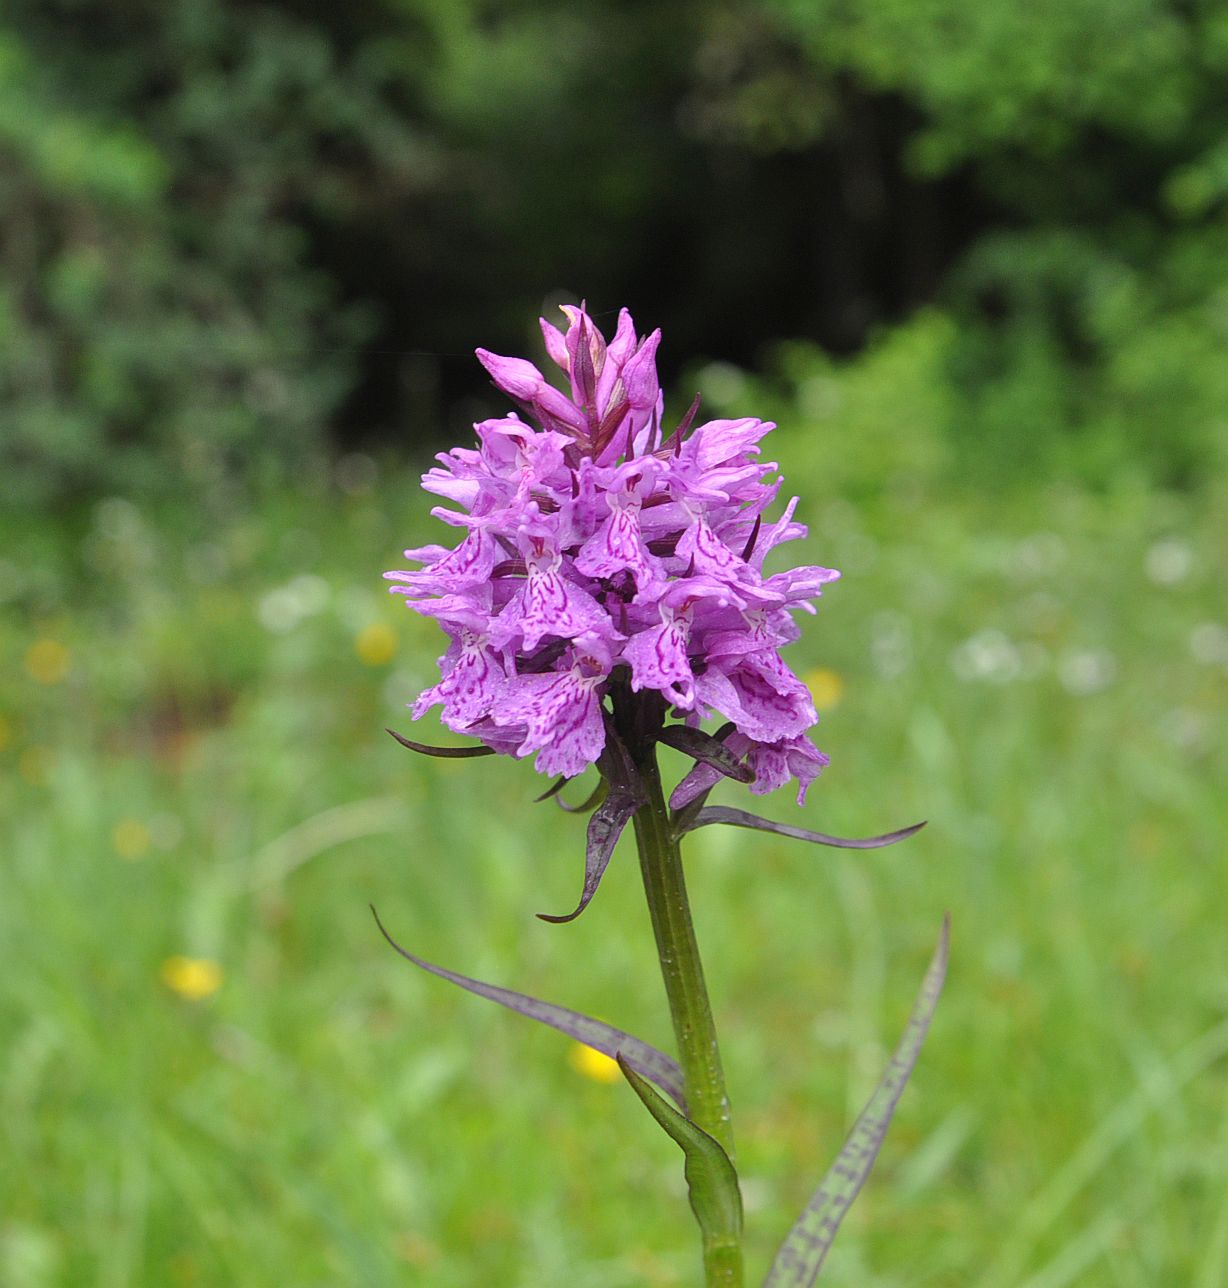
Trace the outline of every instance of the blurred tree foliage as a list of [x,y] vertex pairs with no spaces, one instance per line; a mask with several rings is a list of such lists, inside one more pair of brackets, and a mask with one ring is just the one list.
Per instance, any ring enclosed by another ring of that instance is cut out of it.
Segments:
[[[673,6],[588,0],[362,0],[330,7],[299,0],[8,0],[0,26],[0,462],[10,494],[37,502],[114,488],[198,488],[244,472],[303,467],[322,453],[325,431],[421,436],[480,411],[481,377],[467,356],[475,341],[516,350],[536,309],[556,289],[584,289],[599,310],[629,301],[646,322],[669,327],[671,358],[698,353],[749,367],[769,353],[770,392],[786,414],[910,457],[898,444],[928,435],[927,468],[995,476],[1027,469],[1073,469],[1096,481],[1125,472],[1182,485],[1225,463],[1228,410],[1228,0],[981,0],[681,0]],[[924,395],[901,401],[883,381]]]
[[[906,143],[906,162],[916,174],[938,177],[961,169],[996,212],[938,293],[949,327],[926,315],[911,325],[928,342],[912,346],[921,379],[950,389],[928,427],[944,433],[962,460],[987,478],[1018,465],[1068,470],[1096,482],[1122,475],[1184,486],[1228,465],[1228,6],[1221,0],[1045,0],[1025,7],[998,0],[969,5],[960,0],[772,0],[819,77],[852,77],[869,91],[903,96],[917,111],[917,126]],[[819,375],[831,365],[818,353],[806,360],[794,349],[777,367],[786,382],[802,368]],[[908,346],[887,344],[867,356],[872,364]]]

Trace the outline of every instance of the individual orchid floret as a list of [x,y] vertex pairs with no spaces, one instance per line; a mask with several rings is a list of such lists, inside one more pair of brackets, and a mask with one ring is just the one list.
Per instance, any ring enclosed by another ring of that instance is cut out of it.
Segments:
[[525,582],[492,624],[492,637],[500,648],[506,648],[519,638],[521,652],[532,653],[544,637],[552,636],[562,640],[575,639],[587,632],[610,635],[614,633],[608,614],[591,594],[568,576],[557,523],[550,522],[530,507],[516,534],[525,569]]
[[488,716],[505,686],[506,678],[501,662],[491,647],[489,636],[462,626],[457,629],[453,644],[440,663],[443,677],[439,683],[421,694],[413,706],[414,719],[418,719],[432,706],[443,703],[443,722],[453,730],[464,731]]
[[538,773],[576,777],[597,760],[606,744],[600,693],[608,677],[611,660],[610,650],[600,638],[590,635],[564,653],[556,670],[522,676],[509,683],[493,709],[493,719],[498,726],[524,727],[526,735],[514,754],[521,758],[536,752]]

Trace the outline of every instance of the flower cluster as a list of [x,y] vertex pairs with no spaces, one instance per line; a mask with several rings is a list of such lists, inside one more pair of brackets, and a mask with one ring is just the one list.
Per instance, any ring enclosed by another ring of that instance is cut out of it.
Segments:
[[[717,713],[733,724],[724,742],[754,773],[753,791],[766,792],[797,778],[800,800],[827,760],[805,734],[818,717],[807,689],[780,658],[779,649],[799,636],[791,610],[804,608],[838,572],[811,565],[767,575],[763,562],[774,548],[807,532],[794,518],[795,497],[773,523],[764,519],[781,486],[774,463],[759,461],[759,442],[774,425],[753,418],[711,421],[692,427],[699,400],[677,428],[666,434],[655,360],[660,332],[639,339],[625,309],[608,344],[583,308],[566,307],[566,333],[541,320],[547,352],[568,378],[568,392],[555,388],[529,361],[476,351],[494,382],[522,411],[475,425],[478,446],[444,452],[422,483],[458,508],[436,507],[434,515],[465,533],[455,549],[434,544],[404,552],[420,569],[386,573],[417,612],[436,618],[452,642],[440,660],[442,678],[413,705],[414,719],[440,704],[445,725],[517,758],[536,753],[539,773],[573,777],[598,760],[607,739],[602,702],[620,676],[636,691],[657,691],[692,728]],[[678,805],[707,786],[701,764],[684,785]]]

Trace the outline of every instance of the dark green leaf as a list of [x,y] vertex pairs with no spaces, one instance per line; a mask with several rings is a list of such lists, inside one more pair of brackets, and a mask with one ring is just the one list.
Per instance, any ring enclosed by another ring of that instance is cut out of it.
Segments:
[[606,796],[608,789],[608,784],[603,777],[598,782],[591,793],[581,804],[574,806],[567,804],[561,796],[556,797],[556,802],[560,808],[569,813],[586,813],[595,808]]
[[496,754],[494,749],[481,744],[462,747],[445,747],[419,743],[406,738],[392,729],[385,729],[399,744],[417,753],[439,758],[471,758]]
[[860,1190],[873,1165],[898,1102],[919,1055],[945,979],[949,944],[949,914],[944,920],[937,947],[902,1038],[882,1078],[854,1126],[840,1154],[783,1243],[764,1284],[764,1288],[809,1288],[815,1281],[842,1220]]
[[464,976],[433,964],[410,953],[393,940],[372,906],[376,923],[384,937],[397,953],[421,969],[550,1027],[613,1058],[620,1053],[627,1064],[658,1087],[681,1107],[685,1107],[681,1069],[672,1058],[620,1029],[572,1010]]
[[560,790],[571,780],[565,776],[560,776],[556,780],[549,788],[534,799],[533,803],[541,803],[553,797],[557,796]]
[[734,753],[718,738],[683,724],[672,724],[664,727],[658,735],[658,740],[709,766],[725,776],[741,783],[752,783],[755,776],[753,771],[745,761]]

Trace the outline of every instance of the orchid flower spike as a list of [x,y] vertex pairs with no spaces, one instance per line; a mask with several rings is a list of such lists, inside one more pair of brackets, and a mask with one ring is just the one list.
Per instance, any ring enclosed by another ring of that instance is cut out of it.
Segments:
[[[434,512],[464,535],[455,548],[433,545],[405,552],[417,569],[385,573],[413,609],[438,621],[451,642],[439,661],[441,676],[412,706],[415,719],[439,705],[444,724],[496,751],[535,759],[539,773],[574,777],[602,758],[609,735],[607,699],[615,685],[655,695],[695,730],[706,717],[732,722],[726,745],[758,793],[796,781],[800,799],[827,761],[806,734],[818,717],[807,689],[781,658],[780,649],[799,634],[793,619],[839,573],[813,565],[767,575],[763,561],[774,547],[807,533],[793,518],[796,498],[775,523],[766,518],[780,488],[774,463],[760,460],[760,442],[774,425],[754,418],[694,423],[696,408],[670,434],[662,431],[663,401],[655,367],[660,331],[640,338],[626,309],[621,311],[615,335],[608,342],[584,308],[567,306],[565,331],[542,319],[547,352],[565,375],[565,388],[555,387],[531,362],[478,349],[477,357],[520,412],[476,424],[477,446],[444,452],[422,482],[450,504]],[[697,797],[719,774],[701,764],[676,793],[678,807]]]

